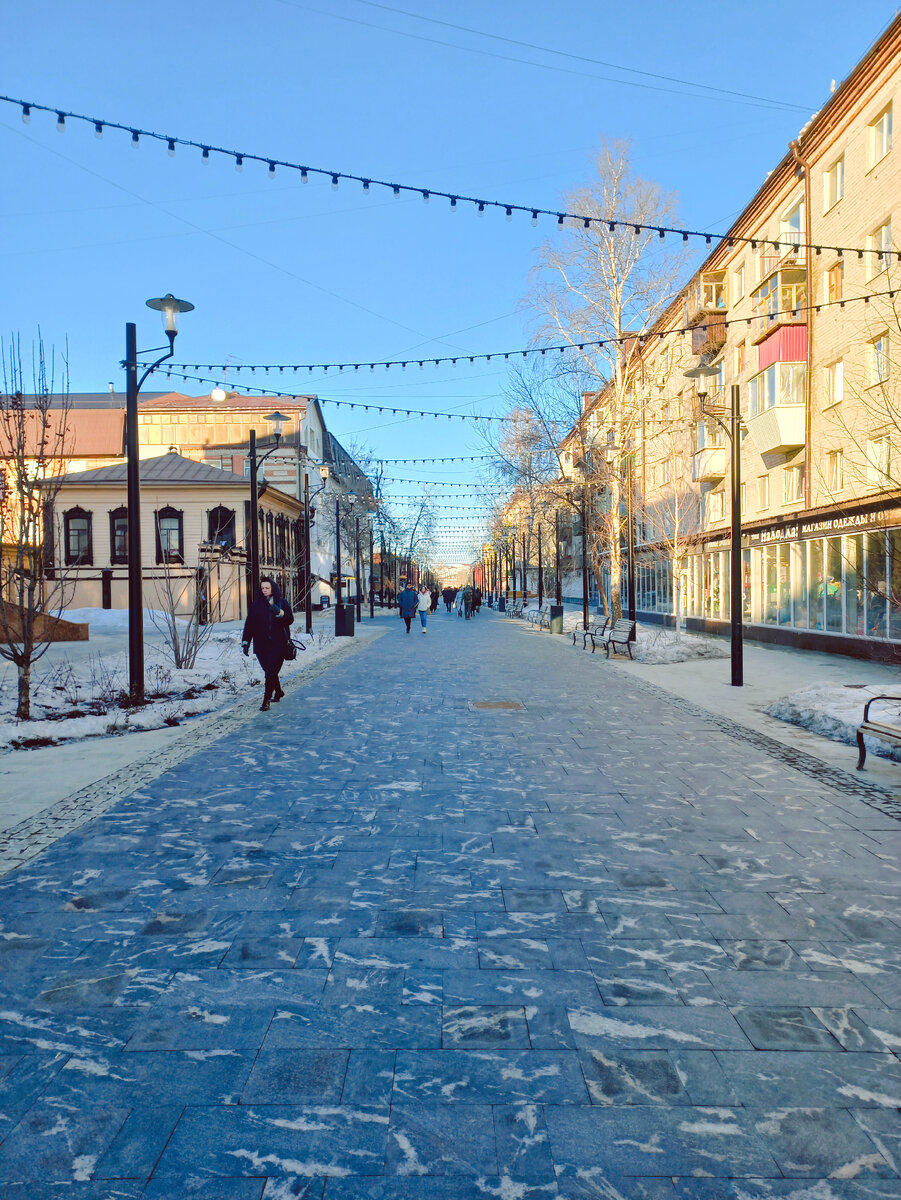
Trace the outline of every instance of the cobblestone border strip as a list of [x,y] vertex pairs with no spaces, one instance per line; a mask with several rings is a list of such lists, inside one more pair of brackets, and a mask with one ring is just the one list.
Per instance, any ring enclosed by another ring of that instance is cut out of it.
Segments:
[[[194,723],[173,743],[85,787],[16,825],[0,837],[0,877],[30,861],[53,843],[106,811],[122,798],[145,786],[201,749],[211,745],[210,722],[216,721],[213,742],[232,735],[258,712],[259,693],[240,700]],[[376,630],[363,641],[349,641],[306,671],[284,680],[284,688],[287,695],[301,689],[352,654],[360,652],[383,635],[387,630]]]
[[632,683],[685,714],[701,719],[727,734],[752,745],[788,766],[846,795],[853,796],[888,817],[901,821],[901,800],[880,786],[865,781],[841,769],[827,765],[805,751],[785,745],[778,740],[729,718],[722,717],[653,683],[632,676]]

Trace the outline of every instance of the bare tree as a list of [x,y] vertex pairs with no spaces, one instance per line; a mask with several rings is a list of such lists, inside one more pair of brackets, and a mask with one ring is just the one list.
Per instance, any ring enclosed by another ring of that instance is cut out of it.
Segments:
[[[621,616],[620,593],[626,480],[620,467],[627,463],[636,437],[640,410],[633,383],[641,341],[675,295],[687,259],[684,250],[667,246],[649,227],[673,226],[675,198],[634,173],[627,144],[604,144],[596,158],[596,178],[564,198],[565,208],[596,218],[586,230],[582,221],[572,222],[563,234],[541,248],[530,305],[541,315],[540,336],[568,343],[572,370],[587,381],[585,405],[573,430],[574,451],[582,465],[574,480],[593,498],[603,488],[612,613]],[[619,449],[602,463],[598,454],[600,441]]]
[[7,343],[0,343],[2,366],[2,389],[0,397],[0,540],[3,556],[0,565],[0,656],[16,665],[18,683],[17,718],[30,719],[32,666],[48,651],[52,624],[65,606],[68,551],[58,563],[54,552],[55,530],[54,506],[70,445],[68,425],[69,402],[67,357],[61,354],[61,377],[57,389],[55,350],[47,354],[40,335],[32,350],[33,395],[25,396],[21,341],[16,335]]
[[[208,605],[211,565],[207,561],[194,570],[167,558],[154,582],[154,606],[149,612],[151,623],[163,636],[164,643],[177,669],[192,669],[195,665],[200,649],[211,637],[214,627],[209,618]],[[158,527],[157,538],[162,536]]]

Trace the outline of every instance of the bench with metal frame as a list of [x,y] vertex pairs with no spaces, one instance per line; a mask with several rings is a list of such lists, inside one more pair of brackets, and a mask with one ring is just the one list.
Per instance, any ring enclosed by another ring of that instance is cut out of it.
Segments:
[[536,624],[541,628],[546,618],[549,622],[549,616],[550,602],[545,602],[539,608],[529,610],[524,614],[531,624]]
[[864,736],[868,734],[886,741],[901,745],[901,725],[888,722],[871,720],[869,714],[871,705],[878,701],[893,701],[897,707],[901,709],[901,696],[880,694],[871,697],[866,703],[864,709],[863,720],[857,730],[856,734],[859,751],[857,770],[863,770],[867,753]]
[[592,638],[592,650],[594,650],[595,639],[601,639],[609,627],[609,618],[591,619],[586,627],[581,620],[577,625],[576,629],[572,632],[573,645],[575,645],[577,636],[581,636],[583,640],[583,650],[587,647],[588,639]]
[[524,600],[512,600],[507,606],[505,612],[505,616],[509,618],[522,617],[524,606]]
[[[607,658],[609,658],[611,646],[618,654],[628,652],[629,658],[633,658],[631,645],[635,638],[636,622],[622,618],[615,622],[611,628],[604,634],[603,639]],[[618,649],[618,647],[625,647],[625,649]]]

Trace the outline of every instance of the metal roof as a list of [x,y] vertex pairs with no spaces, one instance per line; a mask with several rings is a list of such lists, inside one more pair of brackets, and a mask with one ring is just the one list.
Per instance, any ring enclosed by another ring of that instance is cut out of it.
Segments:
[[[249,489],[249,480],[242,475],[203,464],[175,453],[170,453],[158,457],[142,459],[140,465],[141,483],[157,483],[200,484],[224,486],[242,486]],[[65,485],[72,484],[125,485],[127,481],[127,464],[121,464],[65,475],[60,482]]]

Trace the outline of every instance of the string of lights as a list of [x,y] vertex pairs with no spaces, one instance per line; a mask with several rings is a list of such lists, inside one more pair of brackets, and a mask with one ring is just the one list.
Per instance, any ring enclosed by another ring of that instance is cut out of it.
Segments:
[[[374,189],[390,190],[393,195],[419,196],[427,203],[432,199],[447,200],[452,212],[466,205],[482,217],[487,210],[503,211],[507,220],[512,220],[514,214],[530,215],[533,226],[537,226],[540,217],[551,218],[560,229],[568,223],[586,229],[597,228],[636,234],[656,234],[661,241],[671,234],[686,243],[691,239],[703,239],[708,247],[714,243],[745,244],[754,249],[759,245],[771,245],[776,250],[796,246],[793,242],[766,239],[618,220],[594,214],[547,209],[542,207],[436,190],[418,185],[402,184],[347,172],[306,165],[259,154],[231,149],[178,136],[172,136],[114,121],[93,117],[14,97],[0,96],[0,102],[19,107],[24,122],[30,122],[33,111],[56,115],[57,130],[64,132],[68,120],[91,125],[99,138],[108,130],[117,130],[129,135],[132,147],[138,147],[142,140],[165,144],[170,156],[175,156],[177,146],[200,151],[202,162],[208,163],[213,155],[232,160],[239,173],[249,162],[266,166],[269,179],[274,179],[278,169],[299,172],[302,183],[308,181],[310,175],[330,180],[332,189],[337,190],[341,182],[359,184],[367,195]],[[853,248],[801,243],[799,248],[847,254],[879,253],[880,261],[895,254],[901,263],[901,250],[864,251]]]
[[483,461],[495,458],[494,454],[479,455],[423,458],[401,458],[397,459],[379,458],[374,461],[387,465],[408,464],[414,464],[418,463],[429,464],[451,462],[462,462]]
[[[635,333],[617,338],[592,339],[485,353],[409,360],[382,360],[358,362],[303,364],[206,364],[207,371],[233,371],[237,373],[243,370],[280,373],[289,372],[337,371],[384,368],[383,369],[451,365],[499,359],[523,358],[591,349],[636,344],[639,348],[656,341],[663,342],[667,337],[687,335],[694,329],[714,324],[718,327],[751,326],[754,321],[764,319],[771,323],[783,317],[799,318],[802,313],[819,313],[822,309],[836,307],[843,309],[849,304],[862,303],[866,305],[875,299],[883,298],[894,299],[899,289],[893,288],[858,296],[829,300],[777,311],[767,311],[749,316],[728,318],[720,315],[720,311],[711,311],[706,321],[653,333]],[[354,401],[357,407],[378,407],[379,411],[402,412],[389,406],[364,405]],[[175,363],[170,365],[176,375],[175,368],[190,371],[193,367],[188,363]],[[203,369],[203,364],[193,364],[194,372]],[[138,367],[150,365],[139,361]],[[183,374],[180,378],[196,378]],[[330,400],[329,403],[349,403]]]
[[[429,411],[396,407],[389,404],[378,405],[359,401],[334,400],[326,397],[317,397],[320,404],[328,404],[338,407],[376,411],[384,414],[420,417],[444,418],[448,420],[475,421],[503,421],[505,417],[488,415]],[[282,398],[295,401],[298,394],[269,388],[261,388],[239,382],[230,386],[232,390],[240,390],[243,394]],[[183,381],[203,383],[221,387],[221,381],[215,378],[203,376],[167,367],[164,372],[167,379],[173,377]],[[137,367],[150,366],[146,363],[137,363]],[[211,400],[211,404],[218,403]]]

